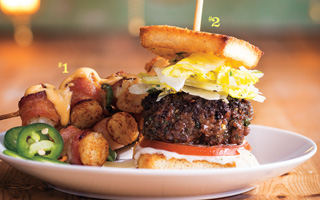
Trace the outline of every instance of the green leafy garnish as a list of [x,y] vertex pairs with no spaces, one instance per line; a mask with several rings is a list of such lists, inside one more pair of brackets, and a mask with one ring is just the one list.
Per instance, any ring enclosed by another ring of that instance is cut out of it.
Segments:
[[109,154],[107,158],[107,161],[111,161],[112,162],[116,160],[117,156],[116,152],[114,151],[109,147]]
[[245,118],[244,122],[244,126],[247,127],[250,125],[250,120],[247,118]]

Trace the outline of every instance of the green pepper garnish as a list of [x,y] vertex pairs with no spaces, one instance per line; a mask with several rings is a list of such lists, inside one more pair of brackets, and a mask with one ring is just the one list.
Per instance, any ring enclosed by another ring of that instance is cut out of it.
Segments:
[[105,108],[110,111],[111,109],[111,107],[113,99],[113,92],[112,88],[109,84],[105,83],[104,82],[101,86],[101,90],[102,88],[106,93],[106,103]]
[[112,162],[116,160],[117,155],[115,151],[113,151],[109,146],[109,154],[107,158],[107,161],[111,161]]

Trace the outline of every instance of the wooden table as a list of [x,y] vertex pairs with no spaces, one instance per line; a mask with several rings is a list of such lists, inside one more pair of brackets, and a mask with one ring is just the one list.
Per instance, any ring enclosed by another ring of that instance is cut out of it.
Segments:
[[[36,40],[31,47],[24,48],[18,47],[9,37],[0,37],[0,101],[0,114],[16,111],[18,102],[27,87],[42,82],[47,82],[57,86],[69,74],[62,74],[63,69],[58,67],[58,62],[67,63],[68,71],[71,72],[80,67],[93,67],[102,77],[118,71],[123,70],[133,73],[137,73],[144,70],[144,64],[154,56],[139,46],[139,39],[124,35],[108,35],[110,36],[62,37],[55,37],[45,36]],[[293,31],[276,37],[269,36],[243,35],[245,39],[260,47],[265,53],[257,69],[262,71],[266,74],[257,85],[268,99],[263,103],[253,103],[255,114],[254,123],[288,130],[297,132],[310,138],[320,146],[320,90],[320,37],[310,36],[297,31]],[[292,199],[299,198],[316,199],[320,198],[320,154],[316,153],[312,158],[300,166],[278,177],[260,184],[253,190],[243,194],[232,197],[231,199]],[[86,199],[60,192],[50,188],[42,181],[20,172],[0,161],[0,199]],[[19,118],[0,121],[0,133],[21,123]]]

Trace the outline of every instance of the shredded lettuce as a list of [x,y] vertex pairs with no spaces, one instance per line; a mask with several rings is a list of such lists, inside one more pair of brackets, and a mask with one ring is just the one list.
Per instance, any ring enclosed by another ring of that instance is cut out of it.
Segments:
[[249,70],[244,67],[237,69],[231,67],[221,58],[212,55],[201,53],[194,53],[172,65],[165,68],[154,68],[157,75],[153,76],[144,73],[140,73],[139,76],[142,80],[142,84],[138,84],[130,88],[130,92],[138,94],[145,93],[151,88],[155,88],[162,91],[159,96],[160,97],[170,94],[182,91],[208,99],[224,99],[229,95],[234,98],[249,99],[255,100],[261,102],[265,99],[254,85],[263,76],[262,72],[255,70]]

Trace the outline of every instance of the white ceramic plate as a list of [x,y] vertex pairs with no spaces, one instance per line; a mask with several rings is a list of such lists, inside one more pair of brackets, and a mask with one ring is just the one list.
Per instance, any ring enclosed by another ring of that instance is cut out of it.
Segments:
[[[216,198],[239,194],[247,191],[253,188],[258,184],[272,178],[280,175],[296,167],[314,155],[317,149],[316,144],[311,140],[299,134],[283,130],[257,125],[251,125],[251,132],[246,138],[253,148],[253,153],[261,164],[260,166],[248,168],[208,169],[209,170],[157,170],[113,167],[95,167],[45,164],[38,162],[16,159],[0,153],[0,158],[13,167],[26,173],[45,181],[54,188],[58,190],[73,194],[97,198],[128,199],[149,199],[151,198],[158,199],[166,197],[172,199],[193,199]],[[3,140],[4,132],[0,136],[0,152],[4,151]]]

